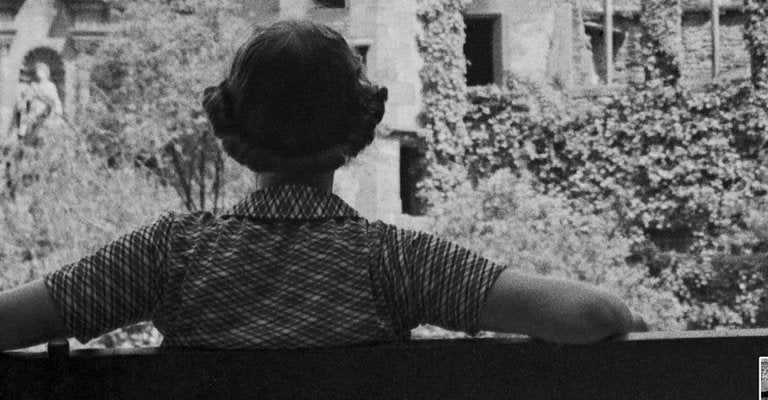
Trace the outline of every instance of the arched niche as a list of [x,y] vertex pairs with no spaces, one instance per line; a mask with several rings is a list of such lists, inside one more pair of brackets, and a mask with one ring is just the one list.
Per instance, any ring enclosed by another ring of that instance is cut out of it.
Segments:
[[38,47],[28,52],[24,57],[22,61],[22,71],[30,76],[34,76],[34,71],[36,63],[43,63],[47,65],[50,71],[50,79],[56,86],[59,97],[59,99],[64,99],[65,71],[64,64],[61,57],[58,52],[50,48],[44,47]]

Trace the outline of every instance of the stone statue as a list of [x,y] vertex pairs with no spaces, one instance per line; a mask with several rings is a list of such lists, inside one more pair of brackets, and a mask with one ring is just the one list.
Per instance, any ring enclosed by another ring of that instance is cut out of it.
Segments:
[[44,63],[36,63],[34,67],[34,77],[30,77],[29,74],[22,73],[19,85],[18,101],[16,107],[18,134],[21,138],[35,133],[44,122],[49,118],[54,118],[62,115],[63,109],[56,86],[50,79],[50,68]]

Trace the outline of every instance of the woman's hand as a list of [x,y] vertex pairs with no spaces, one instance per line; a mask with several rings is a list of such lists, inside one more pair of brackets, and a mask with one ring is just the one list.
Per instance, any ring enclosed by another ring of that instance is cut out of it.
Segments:
[[649,330],[647,324],[642,317],[638,314],[633,312],[632,315],[632,328],[631,332],[646,332]]

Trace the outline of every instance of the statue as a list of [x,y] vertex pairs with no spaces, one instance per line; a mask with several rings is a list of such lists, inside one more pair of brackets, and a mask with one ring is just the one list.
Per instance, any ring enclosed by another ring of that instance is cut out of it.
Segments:
[[19,137],[33,136],[47,119],[59,117],[64,113],[56,85],[50,79],[50,69],[45,63],[39,62],[34,65],[34,75],[22,70],[19,86],[18,100],[16,106],[16,125]]

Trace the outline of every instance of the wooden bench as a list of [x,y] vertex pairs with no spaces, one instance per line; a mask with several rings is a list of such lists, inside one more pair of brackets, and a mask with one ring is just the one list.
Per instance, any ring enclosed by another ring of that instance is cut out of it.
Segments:
[[69,351],[67,345],[49,345],[49,352],[29,354],[11,352],[0,354],[0,399],[201,399],[503,399],[676,399],[759,399],[759,356],[768,356],[768,330],[668,332],[633,334],[623,339],[587,346],[559,345],[524,339],[486,339],[430,340],[333,348],[262,351],[213,351],[178,349],[89,350]]

